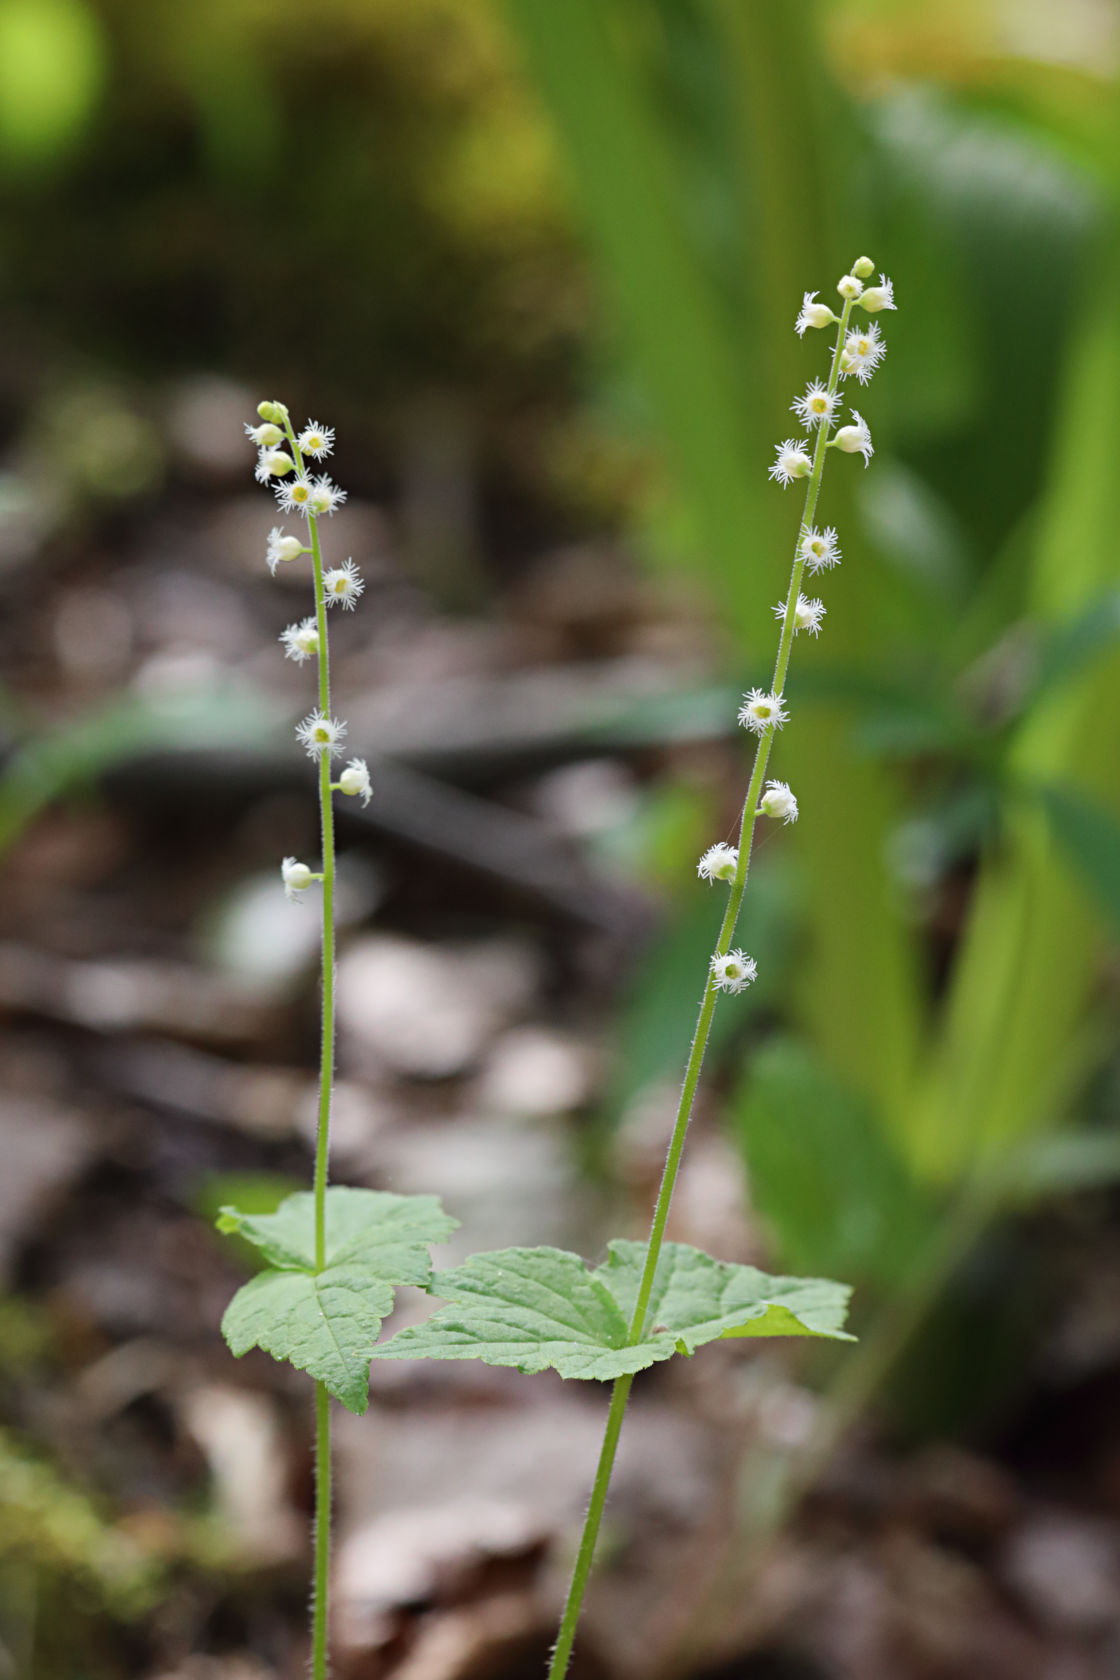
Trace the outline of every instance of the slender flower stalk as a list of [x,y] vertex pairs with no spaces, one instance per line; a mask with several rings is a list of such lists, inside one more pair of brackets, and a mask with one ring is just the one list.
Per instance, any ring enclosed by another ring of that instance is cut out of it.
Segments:
[[[759,815],[796,820],[798,804],[787,784],[766,779],[774,737],[788,718],[782,702],[794,636],[800,627],[817,633],[824,610],[820,601],[807,602],[800,592],[804,572],[830,568],[840,560],[835,531],[818,532],[814,524],[827,451],[833,445],[848,453],[861,452],[866,466],[872,450],[869,428],[857,413],[854,424],[832,431],[840,410],[839,385],[842,374],[851,315],[863,289],[862,280],[874,271],[870,259],[862,258],[836,287],[844,303],[839,318],[807,292],[795,325],[798,334],[835,324],[837,330],[826,384],[814,381],[793,406],[814,435],[781,443],[769,475],[785,487],[796,478],[808,479],[785,600],[776,611],[782,620],[770,692],[755,689],[745,696],[738,721],[756,737],[753,765],[739,823],[737,848],[721,842],[702,857],[698,873],[707,880],[729,880],[728,901],[710,964],[654,1210],[643,1269],[629,1326],[628,1345],[637,1345],[645,1332],[656,1271],[717,1001],[721,991],[740,992],[754,980],[757,967],[752,958],[732,946],[748,878],[755,827]],[[591,1497],[548,1678],[562,1680],[569,1664],[633,1376],[625,1375],[615,1381]],[[868,336],[876,349],[859,364],[864,384],[885,351],[878,332]],[[894,307],[890,283],[884,277],[872,300],[872,308]]]
[[[286,655],[301,664],[314,657],[318,660],[317,707],[296,729],[297,738],[317,765],[322,864],[319,873],[293,857],[283,859],[280,876],[288,898],[299,899],[316,882],[322,886],[322,927],[320,1080],[313,1178],[314,1269],[321,1273],[326,1265],[326,1209],[331,1111],[335,1057],[335,903],[336,857],[332,796],[335,791],[369,800],[372,788],[364,760],[352,759],[337,781],[332,780],[332,760],[346,738],[346,723],[332,715],[327,607],[336,601],[351,610],[365,587],[353,562],[325,573],[318,521],[344,502],[346,493],[325,476],[311,477],[306,458],[321,460],[333,448],[334,430],[311,421],[297,437],[285,405],[267,401],[257,409],[263,425],[245,428],[260,450],[256,474],[260,482],[273,484],[282,511],[306,518],[307,541],[274,528],[269,537],[265,559],[274,575],[278,564],[311,554],[315,614],[287,628],[280,637]],[[315,1380],[315,1513],[311,1680],[326,1680],[328,1649],[328,1591],[331,1533],[331,1403],[326,1383]],[[285,442],[290,455],[277,446]]]

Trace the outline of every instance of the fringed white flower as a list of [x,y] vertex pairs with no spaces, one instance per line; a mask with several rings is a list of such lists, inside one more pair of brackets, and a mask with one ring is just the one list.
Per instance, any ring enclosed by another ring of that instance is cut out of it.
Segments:
[[296,512],[313,517],[332,514],[346,499],[346,492],[339,488],[326,475],[311,478],[304,474],[297,474],[295,478],[274,487],[281,510],[287,513]]
[[297,474],[294,478],[274,487],[278,502],[282,511],[288,513],[300,513],[306,517],[312,492],[312,481],[304,474]]
[[[794,634],[806,629],[813,637],[819,634],[821,622],[826,613],[826,609],[820,599],[809,599],[798,593],[794,611]],[[780,602],[772,608],[777,619],[784,620],[786,611],[786,603]]]
[[864,328],[849,332],[845,340],[840,367],[843,377],[854,376],[862,385],[867,383],[887,352],[887,344],[883,341],[878,323],[873,322]]
[[861,279],[852,272],[841,277],[837,284],[837,290],[841,297],[848,301],[855,301],[859,299],[863,291],[863,284]]
[[357,601],[364,591],[365,584],[358,569],[350,559],[341,566],[330,570],[323,577],[324,600],[328,606],[339,604],[346,610],[354,610]]
[[760,736],[772,728],[776,729],[783,726],[789,715],[782,707],[782,696],[755,688],[745,694],[738,715],[739,724],[751,732]]
[[329,717],[320,710],[316,710],[297,726],[296,736],[311,758],[315,759],[326,753],[332,756],[339,751],[347,733],[347,723]]
[[712,958],[710,968],[713,982],[718,989],[731,993],[741,993],[757,978],[757,963],[740,949],[734,949],[723,955],[717,955]]
[[338,787],[344,794],[360,797],[364,806],[369,804],[372,794],[372,787],[367,763],[364,759],[356,758],[349,761],[339,777]]
[[302,454],[317,460],[323,459],[331,453],[334,445],[335,431],[333,427],[324,427],[313,421],[309,421],[303,431],[298,435],[297,444]]
[[737,868],[739,854],[738,849],[724,842],[718,842],[706,850],[698,861],[697,870],[698,875],[710,883],[716,881],[729,881],[733,879]]
[[802,439],[786,439],[776,446],[776,458],[769,470],[769,477],[785,487],[794,480],[808,476],[812,468],[812,459],[805,446],[808,440]]
[[314,616],[303,619],[300,623],[288,625],[278,638],[284,648],[285,656],[300,664],[317,655],[320,647],[319,633],[316,620]]
[[802,423],[813,428],[830,423],[839,403],[838,396],[829,394],[824,384],[818,380],[813,380],[808,386],[804,395],[795,399],[790,406],[797,414]]
[[798,801],[785,781],[769,780],[765,785],[764,793],[758,808],[765,816],[788,824],[796,821],[799,814]]
[[834,567],[840,563],[841,555],[835,528],[831,527],[820,530],[810,527],[801,538],[798,547],[799,557],[811,574]]

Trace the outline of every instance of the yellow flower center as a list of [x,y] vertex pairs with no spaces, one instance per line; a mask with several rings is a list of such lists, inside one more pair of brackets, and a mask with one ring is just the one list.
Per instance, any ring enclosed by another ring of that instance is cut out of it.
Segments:
[[825,398],[821,396],[817,396],[812,399],[810,405],[814,412],[819,413],[825,413],[827,406],[827,402]]

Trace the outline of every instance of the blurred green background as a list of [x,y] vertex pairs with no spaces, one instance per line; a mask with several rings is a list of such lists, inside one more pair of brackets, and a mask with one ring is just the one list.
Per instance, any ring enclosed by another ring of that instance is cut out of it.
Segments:
[[[771,1437],[721,1413],[731,1508],[697,1518],[704,1589],[688,1590],[656,1655],[601,1643],[600,1668],[757,1675],[998,1675],[996,1656],[897,1644],[851,1656],[777,1620],[744,1629],[742,1569],[798,1533],[798,1505],[862,1419],[888,1472],[935,1442],[999,1467],[1021,1508],[1089,1512],[1111,1548],[1102,1599],[1120,1603],[1120,1270],[1116,934],[1120,931],[1120,126],[1116,0],[831,0],[794,7],[733,0],[205,0],[0,0],[0,567],[7,904],[0,927],[11,1189],[5,1194],[0,1674],[236,1680],[301,1671],[299,1569],[236,1552],[218,1448],[187,1416],[202,1381],[269,1390],[270,1375],[225,1370],[215,1324],[238,1261],[185,1235],[198,1320],[122,1308],[103,1253],[155,1253],[221,1201],[233,1176],[266,1201],[307,1167],[293,1084],[313,1065],[314,953],[265,890],[274,851],[314,847],[286,722],[306,703],[271,648],[285,606],[260,564],[271,504],[251,492],[240,422],[267,395],[339,427],[336,474],[352,495],[337,538],[370,573],[362,619],[340,627],[339,682],[354,744],[378,761],[382,799],[342,828],[352,872],[344,1178],[443,1192],[476,1247],[513,1228],[592,1251],[611,1228],[638,1230],[718,908],[694,881],[695,855],[732,825],[744,775],[735,696],[767,675],[798,505],[765,477],[793,395],[824,368],[823,336],[791,331],[803,290],[831,288],[862,251],[893,277],[900,310],[880,317],[891,353],[860,401],[876,440],[871,470],[833,458],[821,508],[844,545],[820,643],[797,648],[775,768],[799,795],[802,821],[761,844],[743,929],[763,979],[721,1014],[680,1237],[855,1284],[859,1349],[796,1367],[813,1423]],[[998,1548],[1027,1544],[962,1547],[992,1603],[1017,1579],[1023,1620],[996,1640],[1018,1675],[1062,1652],[1103,1676],[1120,1639],[1116,1614],[1044,1617]],[[490,998],[481,1027],[433,991],[424,1052],[388,1052],[416,961]],[[466,1646],[439,1674],[534,1673],[548,1610],[516,1637]],[[346,1646],[343,1679],[424,1663],[399,1631]],[[281,1386],[287,1506],[306,1506],[299,1403]],[[88,1397],[137,1343],[158,1368],[102,1411]],[[512,1137],[532,1140],[525,1173],[478,1190]],[[664,1403],[705,1416],[688,1383]],[[560,1517],[543,1551],[564,1560]]]

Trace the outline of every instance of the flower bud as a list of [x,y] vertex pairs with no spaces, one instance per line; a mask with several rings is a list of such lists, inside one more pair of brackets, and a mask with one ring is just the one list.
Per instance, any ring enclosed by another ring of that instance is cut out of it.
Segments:
[[863,290],[862,280],[854,274],[848,274],[841,277],[836,288],[841,297],[849,301],[854,301],[859,299]]
[[258,426],[245,426],[246,433],[251,440],[260,449],[274,449],[284,442],[284,433],[280,427],[270,422],[265,422]]
[[872,314],[886,309],[895,310],[897,306],[894,301],[893,282],[881,273],[879,285],[865,289],[859,301],[863,308]]
[[861,256],[852,267],[852,274],[862,280],[869,278],[874,272],[874,262],[868,256]]
[[837,321],[837,317],[829,307],[817,301],[817,292],[804,292],[801,309],[795,321],[795,331],[802,337],[808,328],[821,329]]
[[258,404],[257,409],[258,416],[263,420],[282,427],[287,415],[286,407],[278,402],[265,400]]
[[292,857],[284,857],[281,866],[281,876],[286,896],[290,899],[298,892],[306,890],[315,878],[308,865]]
[[284,450],[261,450],[256,475],[259,480],[264,481],[271,477],[283,477],[294,470],[294,461]]
[[364,759],[355,759],[350,761],[339,776],[338,787],[342,793],[352,796],[360,796],[364,804],[368,805],[372,792],[371,782],[368,767]]
[[847,453],[862,453],[866,467],[874,451],[869,427],[857,411],[853,409],[852,414],[855,424],[839,428],[828,447],[834,446]]
[[775,780],[768,781],[759,808],[766,817],[788,823],[796,821],[798,816],[798,803],[787,783]]

